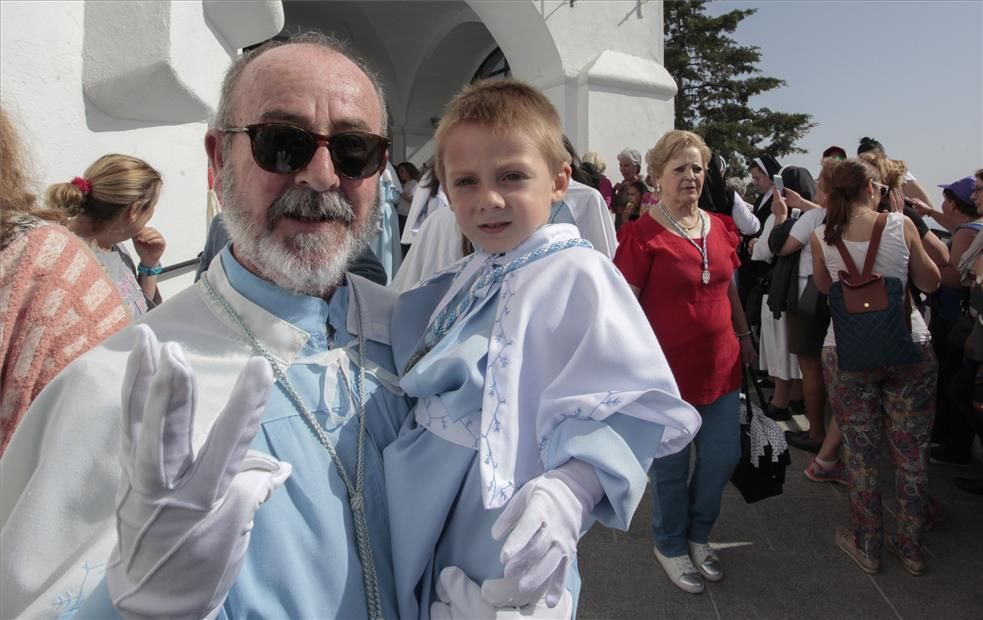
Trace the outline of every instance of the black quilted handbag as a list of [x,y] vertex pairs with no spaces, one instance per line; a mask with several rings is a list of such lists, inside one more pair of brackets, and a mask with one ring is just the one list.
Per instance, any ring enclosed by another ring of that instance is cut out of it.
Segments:
[[848,270],[839,272],[839,281],[832,284],[829,297],[836,344],[838,367],[846,371],[856,371],[890,367],[920,362],[923,358],[922,349],[912,340],[910,326],[910,300],[906,288],[898,278],[879,275],[872,272],[881,235],[886,224],[887,214],[881,214],[875,224],[865,260],[863,272],[858,271],[842,240],[837,242],[837,248]]

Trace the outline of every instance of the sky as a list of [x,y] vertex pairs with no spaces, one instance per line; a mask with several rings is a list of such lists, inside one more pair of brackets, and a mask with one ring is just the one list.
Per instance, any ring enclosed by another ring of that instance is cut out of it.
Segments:
[[734,9],[755,8],[758,12],[742,21],[733,37],[739,44],[759,46],[763,58],[758,65],[764,75],[784,79],[787,85],[751,99],[751,105],[780,111],[810,113],[817,124],[797,145],[808,152],[780,158],[783,164],[805,166],[816,175],[822,150],[834,144],[844,147],[852,157],[861,137],[869,136],[881,141],[890,157],[904,160],[938,207],[942,190],[935,186],[969,176],[983,166],[983,1],[798,1],[745,2],[736,0],[715,0],[707,6],[708,13],[715,16]]

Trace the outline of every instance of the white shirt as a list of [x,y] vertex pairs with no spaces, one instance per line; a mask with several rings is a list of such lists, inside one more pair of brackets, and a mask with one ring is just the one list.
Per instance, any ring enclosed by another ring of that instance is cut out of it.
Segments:
[[[882,236],[872,272],[885,276],[899,278],[903,284],[907,284],[910,259],[910,252],[904,238],[904,215],[900,213],[890,213]],[[828,245],[823,239],[825,228],[824,223],[816,229],[814,234],[820,241],[826,266],[834,283],[839,280],[839,272],[848,270],[836,246]],[[917,308],[913,307],[911,315],[912,341],[917,342],[929,342],[931,338],[923,318]],[[870,241],[851,241],[844,239],[844,244],[858,269],[862,269]],[[834,326],[831,322],[823,346],[835,346]]]
[[738,230],[745,236],[754,236],[761,228],[761,224],[757,217],[753,214],[750,207],[740,196],[737,192],[734,192],[734,203],[731,216]]

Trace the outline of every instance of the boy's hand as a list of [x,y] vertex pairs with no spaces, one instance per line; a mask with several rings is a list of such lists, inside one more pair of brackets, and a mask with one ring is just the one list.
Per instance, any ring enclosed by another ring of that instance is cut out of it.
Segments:
[[570,564],[574,560],[581,529],[596,504],[603,496],[603,488],[592,465],[572,458],[559,467],[527,482],[511,499],[492,527],[492,535],[497,541],[509,534],[502,548],[501,560],[505,567],[503,580],[487,580],[481,588],[484,599],[496,606],[524,606],[537,600],[545,594],[546,605],[552,609],[559,603],[565,591],[565,581]]
[[452,566],[442,569],[436,584],[437,601],[431,603],[430,614],[431,620],[519,620],[523,618],[539,618],[549,620],[567,620],[571,617],[573,608],[571,595],[565,590],[558,605],[552,608],[547,607],[542,599],[524,606],[496,607],[483,599],[481,587],[473,581],[458,567]]

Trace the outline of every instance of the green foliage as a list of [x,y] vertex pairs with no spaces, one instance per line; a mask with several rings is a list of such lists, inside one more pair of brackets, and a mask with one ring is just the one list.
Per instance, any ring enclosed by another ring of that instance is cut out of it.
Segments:
[[742,20],[755,13],[756,9],[736,9],[716,17],[707,16],[705,9],[708,0],[679,1],[671,0],[664,3],[665,67],[675,80],[679,89],[675,99],[675,127],[699,133],[712,149],[728,158],[729,175],[745,175],[747,158],[767,153],[779,158],[793,152],[805,152],[795,145],[814,125],[809,114],[780,112],[764,108],[755,109],[748,104],[751,97],[784,86],[784,80],[762,75],[756,65],[761,59],[760,49],[755,46],[739,46],[731,36]]

